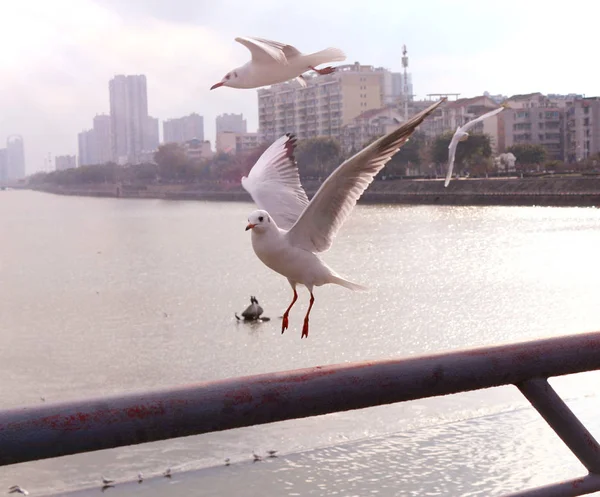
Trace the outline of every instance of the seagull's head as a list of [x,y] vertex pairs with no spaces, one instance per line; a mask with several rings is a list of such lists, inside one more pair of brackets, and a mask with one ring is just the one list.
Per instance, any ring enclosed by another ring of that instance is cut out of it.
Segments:
[[263,233],[275,225],[267,212],[263,210],[256,210],[249,215],[248,220],[248,224],[245,229],[246,231],[251,229],[257,233]]
[[210,89],[211,90],[215,89],[222,86],[237,87],[237,83],[240,76],[239,68],[229,72],[223,77],[221,81],[213,85]]

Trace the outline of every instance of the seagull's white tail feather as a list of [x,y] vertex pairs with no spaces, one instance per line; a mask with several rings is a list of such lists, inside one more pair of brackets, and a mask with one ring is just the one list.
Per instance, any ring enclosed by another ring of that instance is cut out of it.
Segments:
[[331,275],[331,283],[337,284],[353,291],[365,291],[369,288],[349,281],[335,275]]
[[306,56],[310,64],[315,67],[321,64],[342,61],[346,60],[346,55],[341,49],[335,48],[330,47],[321,51],[313,53]]

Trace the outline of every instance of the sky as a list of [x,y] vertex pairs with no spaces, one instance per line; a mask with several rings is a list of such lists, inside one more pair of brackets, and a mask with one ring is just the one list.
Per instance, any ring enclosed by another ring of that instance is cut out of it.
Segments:
[[109,112],[108,81],[116,74],[146,74],[148,83],[149,114],[162,120],[197,112],[205,118],[205,136],[214,146],[215,116],[227,112],[244,113],[250,132],[257,129],[257,91],[226,88],[209,91],[210,86],[221,79],[225,73],[250,59],[247,49],[233,40],[237,36],[256,36],[290,43],[306,53],[335,45],[347,53],[347,63],[356,62],[401,71],[401,45],[407,45],[414,92],[419,99],[429,93],[460,93],[462,98],[479,95],[485,92],[508,95],[531,92],[600,95],[600,65],[597,59],[599,3],[584,0],[556,3],[534,0],[487,2],[479,0],[425,0],[404,3],[397,0],[303,0],[299,2],[268,0],[78,0],[4,0],[0,20],[0,145],[10,134],[21,134],[24,138],[27,174],[47,168],[45,157],[77,153],[77,133],[92,126],[93,115]]

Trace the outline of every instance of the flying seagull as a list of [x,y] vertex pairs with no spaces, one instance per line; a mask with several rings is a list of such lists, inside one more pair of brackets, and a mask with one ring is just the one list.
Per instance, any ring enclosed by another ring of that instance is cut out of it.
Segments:
[[308,86],[302,74],[312,69],[321,75],[330,74],[336,70],[329,66],[322,69],[316,69],[318,65],[331,62],[342,61],[346,59],[344,52],[336,48],[328,48],[321,51],[309,54],[303,54],[293,46],[266,39],[249,37],[238,37],[234,40],[248,48],[252,56],[251,61],[227,73],[222,80],[211,87],[212,90],[222,86],[243,89],[257,88],[296,79],[303,87]]
[[458,127],[449,144],[449,161],[447,173],[444,185],[444,187],[447,187],[450,181],[452,174],[457,146],[459,142],[467,140],[469,135],[468,131],[478,123],[504,110],[504,107],[500,107],[477,118],[470,121],[461,127]]
[[282,334],[288,327],[288,315],[298,296],[296,290],[298,284],[305,285],[310,293],[310,303],[305,317],[301,338],[308,336],[310,312],[314,303],[313,288],[326,284],[337,284],[352,290],[362,290],[366,288],[342,278],[324,263],[316,254],[329,249],[337,232],[351,212],[357,201],[376,175],[409,138],[419,124],[446,99],[442,99],[412,118],[394,131],[380,138],[344,162],[326,179],[310,202],[300,182],[297,166],[294,157],[296,139],[292,134],[287,134],[278,139],[265,151],[252,168],[248,176],[242,178],[242,185],[250,194],[260,209],[249,214],[246,230],[252,230],[252,245],[255,253],[266,266],[287,278],[293,290],[293,300],[283,315]]

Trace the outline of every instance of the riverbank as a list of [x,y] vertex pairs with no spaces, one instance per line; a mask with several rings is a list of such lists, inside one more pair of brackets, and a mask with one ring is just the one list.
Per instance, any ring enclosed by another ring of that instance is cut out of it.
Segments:
[[[446,189],[443,185],[443,180],[403,180],[375,181],[363,195],[360,202],[367,204],[429,204],[452,205],[591,206],[600,206],[600,177],[568,176],[566,177],[467,179],[453,180]],[[50,185],[39,185],[31,189],[55,194],[84,196],[161,199],[170,200],[239,201],[251,201],[249,194],[238,184],[216,184],[151,185],[118,185],[112,184],[82,185],[70,187]],[[304,186],[310,198],[319,188],[319,182],[306,182]]]

